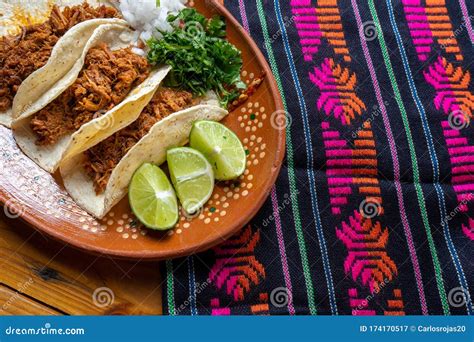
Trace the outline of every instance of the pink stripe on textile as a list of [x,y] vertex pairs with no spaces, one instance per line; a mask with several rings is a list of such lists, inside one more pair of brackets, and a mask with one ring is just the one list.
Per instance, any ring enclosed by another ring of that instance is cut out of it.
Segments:
[[427,30],[412,30],[411,33],[412,37],[430,37],[431,35],[431,31]]
[[451,163],[454,164],[472,163],[474,163],[474,155],[465,155],[467,156],[463,156],[453,157],[451,159]]
[[315,12],[314,8],[308,7],[303,7],[301,8],[293,8],[292,11],[293,14],[299,14],[297,15],[306,14],[314,14]]
[[431,38],[414,38],[413,41],[414,44],[417,45],[429,45],[433,43],[433,39]]
[[418,46],[415,48],[418,54],[427,53],[429,53],[431,51],[431,47],[429,46]]
[[471,175],[457,175],[452,178],[452,184],[465,184],[463,183],[473,182],[473,176]]
[[329,166],[352,166],[353,162],[353,160],[351,159],[329,159],[331,160],[327,160],[326,164]]
[[465,233],[467,237],[474,241],[474,221],[473,219],[469,219],[469,223],[466,225],[462,225],[463,232]]
[[412,21],[416,21],[420,22],[427,21],[427,18],[425,14],[419,14],[415,15],[411,14],[407,14],[406,17],[407,21],[411,22]]
[[467,145],[468,143],[467,139],[459,137],[460,138],[456,138],[446,139],[446,143],[450,146],[463,145]]
[[372,316],[376,315],[376,311],[372,310],[353,310],[352,315],[357,316]]
[[402,0],[402,2],[404,5],[415,6],[420,6],[421,4],[421,0]]
[[334,195],[338,194],[345,195],[349,195],[353,192],[352,191],[351,187],[337,187],[339,188],[330,187],[329,190],[330,195]]
[[348,150],[344,149],[345,150],[326,150],[326,155],[328,156],[335,157],[339,157],[352,156],[352,150]]
[[230,309],[228,308],[223,308],[219,309],[212,309],[211,315],[214,316],[225,316],[230,315]]
[[353,178],[351,177],[339,177],[335,178],[328,178],[328,184],[331,185],[337,185],[348,184],[352,184],[353,182]]
[[444,131],[444,135],[446,138],[457,137],[459,136],[459,131],[452,129],[448,130],[446,130]]
[[301,45],[319,45],[321,42],[321,40],[316,38],[309,38],[305,39],[301,39],[300,41]]
[[329,175],[352,175],[352,169],[328,169],[330,170],[326,170],[326,174]]
[[[326,148],[331,147],[344,147],[346,146],[346,142],[342,140],[327,140],[329,141],[324,141],[324,144]],[[328,153],[332,152],[330,151],[326,152]]]
[[[460,7],[463,14],[464,23],[466,27],[467,31],[471,41],[471,44],[474,44],[474,33],[473,28],[471,22],[471,16],[469,15],[465,0],[459,0]],[[469,0],[471,1],[473,0]]]
[[317,23],[317,16],[297,16],[294,18],[295,22],[312,22]]
[[329,127],[329,122],[325,121],[324,120],[321,124],[321,127],[325,130],[329,129],[330,125]]
[[350,303],[351,307],[366,307],[367,305],[368,300],[366,299],[362,299],[352,298],[351,300],[350,298]]
[[299,30],[303,29],[314,30],[319,30],[319,24],[313,23],[296,23],[296,28]]
[[231,315],[230,308],[223,308],[219,307],[220,305],[219,300],[218,298],[214,298],[212,299],[211,300],[211,305],[212,309],[211,314],[213,316]]
[[318,47],[303,47],[302,49],[303,53],[308,54],[316,53],[318,51]]
[[339,132],[335,131],[327,131],[323,132],[323,138],[339,138]]
[[467,193],[462,194],[458,197],[460,197],[461,201],[465,201],[468,202],[474,199],[473,195],[474,196],[472,192],[469,192]]
[[474,153],[474,146],[465,146],[463,147],[458,147],[448,148],[448,151],[450,155],[463,154],[470,154]]
[[460,166],[454,167],[452,169],[452,173],[455,174],[473,173],[474,173],[474,165],[462,165],[464,166]]
[[410,13],[424,13],[424,9],[423,7],[419,7],[405,6],[405,12]]
[[290,6],[299,6],[301,7],[306,6],[310,6],[311,4],[311,0],[291,0],[290,4],[292,5]]
[[271,197],[273,209],[273,214],[275,219],[275,223],[280,253],[283,272],[284,273],[285,285],[287,289],[288,297],[288,304],[287,304],[290,315],[295,315],[295,309],[293,303],[293,297],[292,284],[290,275],[289,271],[288,262],[286,254],[284,238],[282,230],[281,222],[279,212],[279,206],[275,186],[272,187],[271,193]]
[[[463,193],[465,194],[458,195],[459,207],[461,212],[467,212],[468,210],[468,205],[467,205],[472,199],[473,194],[471,193]],[[474,229],[473,231],[471,232],[474,233]],[[473,229],[474,227],[472,227]]]
[[474,183],[469,184],[461,185],[454,186],[454,190],[457,192],[467,192],[474,191]]
[[424,29],[429,30],[430,28],[430,27],[429,23],[425,22],[409,22],[408,25],[409,28],[412,29]]
[[346,205],[348,202],[346,197],[335,197],[330,199],[330,203],[333,205],[342,206],[342,205]]
[[246,16],[246,12],[244,0],[239,0],[239,7],[242,20],[242,22],[244,29],[248,32],[250,32],[247,15]]
[[313,31],[299,31],[298,33],[300,37],[321,37],[321,32]]

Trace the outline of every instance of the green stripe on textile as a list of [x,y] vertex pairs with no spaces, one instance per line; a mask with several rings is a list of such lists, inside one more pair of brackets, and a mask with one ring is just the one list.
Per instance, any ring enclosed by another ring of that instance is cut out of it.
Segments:
[[424,195],[420,183],[419,169],[416,154],[414,143],[409,124],[407,113],[400,93],[395,75],[393,70],[388,51],[383,34],[380,23],[374,4],[374,0],[370,0],[368,2],[371,14],[378,32],[377,36],[381,47],[385,65],[392,85],[397,103],[401,113],[403,123],[408,141],[411,160],[413,167],[413,172],[414,184],[421,213],[423,223],[427,236],[430,251],[434,266],[436,282],[444,312],[445,315],[449,315],[450,311],[444,286],[442,271],[440,264],[431,230],[426,208]]
[[[315,303],[314,290],[308,261],[307,250],[302,228],[298,202],[297,199],[297,191],[294,168],[294,156],[291,132],[290,128],[286,128],[286,141],[289,184],[291,197],[291,202],[297,236],[298,243],[301,256],[304,277],[307,290],[308,302],[308,306],[311,314],[316,316],[317,312]],[[265,44],[271,68],[275,77],[279,90],[280,91],[286,112],[288,112],[286,98],[284,93],[278,68],[272,47],[262,3],[262,0],[257,0],[257,9],[264,37]]]
[[167,291],[168,309],[168,313],[173,316],[176,315],[174,297],[174,286],[173,273],[173,269],[172,260],[167,260],[166,262],[167,278]]

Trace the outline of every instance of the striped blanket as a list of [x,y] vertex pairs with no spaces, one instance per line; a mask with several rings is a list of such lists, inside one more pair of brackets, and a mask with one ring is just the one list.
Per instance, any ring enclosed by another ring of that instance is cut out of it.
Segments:
[[473,2],[468,0],[228,0],[225,4],[251,35],[264,53],[274,73],[290,120],[287,129],[287,155],[279,178],[263,208],[247,227],[225,243],[205,253],[163,263],[165,313],[171,315],[301,314],[348,315],[428,315],[473,314],[474,259],[474,126],[471,122],[474,108],[473,82],[470,74],[474,60]]

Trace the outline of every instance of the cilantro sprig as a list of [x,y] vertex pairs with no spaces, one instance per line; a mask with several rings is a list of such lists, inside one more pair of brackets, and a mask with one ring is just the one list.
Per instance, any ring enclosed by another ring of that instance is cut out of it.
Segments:
[[242,61],[241,52],[233,45],[226,40],[226,23],[221,17],[217,16],[208,19],[194,9],[185,8],[176,15],[170,15],[167,19],[175,29],[171,32],[161,32],[163,36],[161,39],[152,38],[147,43],[150,48],[147,59],[153,64],[168,64],[173,68],[165,81],[165,86],[178,87],[188,90],[200,97],[210,90],[214,91],[218,94],[221,104],[225,107],[239,96],[240,92],[247,87],[241,79],[240,74],[242,67]]

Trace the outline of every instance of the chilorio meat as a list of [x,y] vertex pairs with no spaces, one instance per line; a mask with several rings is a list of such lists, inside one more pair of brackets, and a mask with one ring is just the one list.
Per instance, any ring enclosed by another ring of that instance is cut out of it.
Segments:
[[32,73],[46,64],[57,41],[62,36],[72,27],[77,24],[84,21],[97,18],[117,18],[121,16],[116,9],[108,6],[92,7],[87,3],[62,9],[56,6],[53,7],[49,18],[45,23],[23,27],[21,33],[17,36],[8,36],[0,38],[0,112],[6,111],[11,107],[13,98],[15,95],[20,84]]
[[189,92],[170,88],[159,88],[148,105],[144,109],[137,120],[130,125],[85,152],[86,158],[84,163],[84,167],[88,174],[94,181],[94,185],[95,189],[98,194],[104,191],[113,170],[129,150],[140,140],[145,136],[156,123],[171,114],[190,107],[196,104],[198,100]]
[[37,136],[36,144],[41,145],[48,145],[56,143],[63,136],[77,130],[83,125],[105,113],[124,100],[131,90],[146,79],[151,71],[146,59],[135,54],[128,48],[111,51],[106,44],[101,44],[97,47],[91,48],[87,53],[84,65],[75,82],[58,97],[41,110],[35,114],[30,123],[30,127]]

